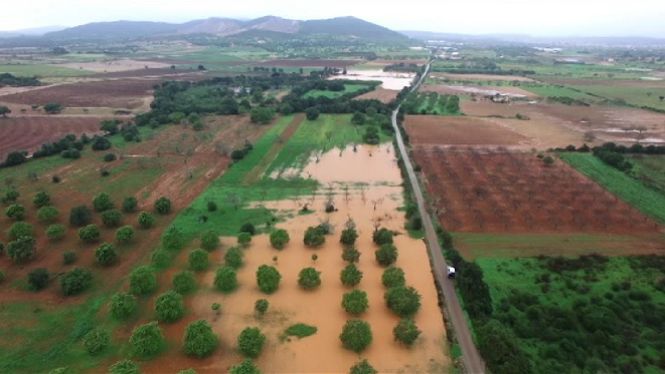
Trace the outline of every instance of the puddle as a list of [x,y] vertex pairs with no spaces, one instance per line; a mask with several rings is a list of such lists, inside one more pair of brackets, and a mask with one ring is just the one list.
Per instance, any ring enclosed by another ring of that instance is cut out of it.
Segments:
[[382,83],[381,87],[385,89],[396,90],[401,90],[405,87],[410,86],[416,74],[411,73],[389,72],[385,72],[381,70],[348,70],[346,75],[333,76],[329,79],[365,80],[372,80],[381,81]]

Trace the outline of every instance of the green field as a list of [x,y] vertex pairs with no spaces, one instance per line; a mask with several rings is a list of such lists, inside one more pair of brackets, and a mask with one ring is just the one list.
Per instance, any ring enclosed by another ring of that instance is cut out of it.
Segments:
[[556,85],[523,83],[518,86],[542,97],[568,97],[573,99],[591,103],[599,101],[599,98],[569,87]]
[[429,92],[425,93],[421,92],[417,92],[417,93],[409,95],[403,105],[404,111],[409,114],[451,115],[457,115],[461,114],[459,106],[459,97],[452,95],[443,95],[433,92]]
[[607,84],[599,85],[571,85],[571,87],[577,90],[604,97],[610,100],[616,101],[619,103],[626,103],[632,106],[640,107],[645,106],[661,110],[665,110],[665,100],[660,100],[660,96],[664,94],[664,89],[662,85],[658,86],[651,86],[645,85],[641,87],[633,87],[613,84],[609,80]]
[[351,94],[355,93],[364,89],[368,88],[369,86],[361,84],[344,84],[344,91],[319,90],[313,90],[309,91],[302,96],[305,98],[310,98],[325,97],[333,99],[344,95]]
[[562,153],[560,157],[572,166],[604,187],[608,190],[635,207],[647,215],[661,222],[665,222],[665,195],[662,194],[646,186],[637,180],[614,168],[607,165],[597,158],[590,154],[578,153]]
[[665,196],[665,155],[633,155],[628,158],[633,163],[634,167],[631,173],[633,175],[643,183],[648,186],[659,191]]
[[71,77],[82,76],[92,74],[92,72],[64,67],[55,65],[39,64],[31,64],[27,63],[25,64],[0,64],[0,73],[10,73],[17,76],[25,76],[30,77],[34,76],[41,77]]

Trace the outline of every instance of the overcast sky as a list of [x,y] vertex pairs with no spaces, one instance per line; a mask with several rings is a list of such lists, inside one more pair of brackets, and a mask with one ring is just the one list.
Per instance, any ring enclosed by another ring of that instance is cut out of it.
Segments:
[[0,30],[12,30],[55,25],[70,26],[99,21],[128,20],[140,20],[180,22],[201,18],[218,17],[251,18],[267,15],[275,15],[287,18],[312,19],[351,15],[397,30],[417,30],[473,34],[494,33],[515,33],[545,36],[613,36],[621,35],[665,37],[665,0],[453,0],[337,0],[331,1],[307,0],[68,0],[3,0],[5,2]]

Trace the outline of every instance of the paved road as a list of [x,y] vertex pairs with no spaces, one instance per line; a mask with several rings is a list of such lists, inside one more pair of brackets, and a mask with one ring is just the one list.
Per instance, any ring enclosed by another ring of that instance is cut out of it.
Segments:
[[[446,262],[444,257],[430,216],[427,211],[423,194],[419,184],[397,123],[398,107],[392,114],[392,122],[396,135],[399,151],[403,160],[422,220],[425,231],[425,237],[430,256],[434,276],[442,291],[446,310],[445,318],[451,322],[456,336],[461,349],[463,362],[466,372],[475,374],[485,372],[485,367],[481,357],[473,341],[452,281],[447,278]],[[425,79],[430,69],[429,63],[421,78],[411,90],[416,90]]]

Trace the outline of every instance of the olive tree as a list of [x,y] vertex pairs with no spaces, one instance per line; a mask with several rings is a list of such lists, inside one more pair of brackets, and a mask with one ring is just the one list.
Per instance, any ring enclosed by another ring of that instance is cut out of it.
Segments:
[[379,249],[375,251],[375,257],[377,262],[382,266],[389,266],[393,264],[397,259],[398,255],[397,248],[392,244],[382,244]]
[[319,287],[321,283],[320,272],[315,269],[316,268],[308,267],[301,270],[298,277],[298,283],[300,287],[307,290],[311,290]]
[[121,223],[122,219],[122,214],[119,210],[115,209],[110,209],[101,213],[102,224],[103,223],[105,227],[112,228],[118,227]]
[[83,342],[85,350],[91,355],[96,355],[100,353],[104,350],[109,346],[111,340],[110,335],[107,331],[99,329],[93,329],[86,334],[83,338]]
[[140,266],[134,269],[130,275],[130,290],[133,294],[138,295],[145,295],[150,294],[156,290],[157,286],[157,278],[155,272],[151,267],[147,266]]
[[50,241],[57,241],[63,239],[66,233],[66,229],[64,225],[58,224],[54,224],[49,226],[48,226],[45,232],[46,235]]
[[345,247],[343,250],[342,255],[342,259],[347,262],[351,263],[355,263],[359,261],[360,256],[360,252],[354,247]]
[[363,275],[362,271],[358,270],[355,264],[349,264],[341,271],[340,276],[341,281],[345,286],[349,286],[353,287],[360,283],[361,279],[362,279]]
[[114,264],[117,260],[118,256],[113,245],[108,243],[104,243],[96,249],[95,253],[95,257],[98,264],[102,266],[110,266]]
[[26,236],[24,236],[8,243],[7,248],[7,252],[11,260],[16,264],[22,264],[27,262],[33,259],[36,253],[35,243],[36,243],[34,238]]
[[240,248],[236,247],[231,247],[226,253],[224,257],[226,265],[231,267],[235,269],[242,267],[243,263],[243,259],[244,253]]
[[59,215],[59,210],[56,208],[52,206],[44,206],[38,210],[37,215],[38,220],[43,223],[52,223],[56,221]]
[[311,247],[319,247],[325,243],[325,234],[320,227],[308,227],[304,235],[303,241],[306,246]]
[[181,294],[185,294],[189,293],[193,291],[197,288],[197,281],[193,272],[187,270],[183,270],[176,274],[173,279],[172,283],[173,289],[177,292]]
[[401,268],[392,266],[383,271],[382,277],[382,284],[387,288],[400,287],[405,285],[405,276],[404,272]]
[[111,297],[110,306],[111,315],[116,319],[120,320],[124,320],[128,318],[134,314],[137,308],[137,302],[136,297],[128,293],[118,292]]
[[83,205],[73,207],[70,211],[69,221],[70,225],[77,227],[82,227],[91,223],[92,221],[92,211],[88,207]]
[[389,309],[399,316],[404,317],[410,316],[416,313],[421,306],[420,299],[421,297],[416,290],[412,287],[399,286],[390,289],[384,294],[384,298]]
[[385,228],[380,228],[373,233],[373,242],[380,246],[386,244],[392,244],[393,242],[393,232]]
[[263,293],[270,294],[274,293],[278,289],[281,279],[281,275],[275,267],[266,265],[262,265],[257,269],[256,276],[257,280],[257,284],[259,288]]
[[172,208],[171,200],[165,197],[161,197],[155,201],[154,206],[155,212],[156,212],[161,215],[166,215],[170,213]]
[[70,296],[79,294],[84,291],[91,286],[93,277],[91,272],[89,270],[81,268],[76,268],[66,273],[60,277],[60,284],[62,293],[66,296]]
[[229,370],[229,374],[261,374],[261,372],[252,361],[251,359],[245,359],[244,361],[236,365],[232,366]]
[[83,227],[78,230],[78,235],[81,240],[87,243],[93,243],[99,241],[101,233],[97,225],[93,224],[90,224],[84,227]]
[[356,229],[352,227],[348,227],[342,231],[340,239],[340,242],[346,246],[353,246],[355,243],[358,236]]
[[133,331],[129,341],[134,355],[141,358],[148,358],[153,356],[160,352],[164,346],[165,342],[163,334],[161,329],[158,325],[156,321],[153,321],[136,327]]
[[139,368],[137,364],[131,360],[121,360],[109,367],[109,374],[140,374]]
[[43,268],[37,268],[33,270],[28,274],[28,280],[29,288],[33,291],[39,291],[45,288],[48,284],[50,279],[50,275],[47,269]]
[[215,277],[214,282],[215,287],[220,291],[227,293],[234,291],[238,286],[236,270],[229,266],[224,266],[217,269]]
[[137,219],[140,227],[144,229],[148,229],[153,227],[154,226],[156,221],[155,217],[151,214],[147,212],[140,212]]
[[368,347],[371,343],[373,338],[370,325],[366,322],[361,320],[348,320],[344,326],[342,332],[339,337],[344,347],[345,348],[354,352],[359,353]]
[[246,232],[242,232],[237,235],[237,242],[240,246],[244,247],[248,247],[251,242],[252,238],[252,235]]
[[9,218],[15,221],[20,221],[24,220],[26,215],[25,208],[20,204],[13,204],[8,207],[7,207],[5,211],[5,215]]
[[127,197],[123,200],[122,207],[123,212],[128,213],[135,213],[138,207],[138,202],[136,198],[132,196],[128,197]]
[[190,269],[197,272],[202,271],[207,269],[209,265],[208,253],[201,249],[195,249],[190,252],[188,258],[188,264]]
[[182,249],[185,245],[185,239],[182,231],[175,226],[170,226],[164,233],[161,238],[161,242],[163,249],[171,251],[176,251]]
[[256,300],[254,308],[255,312],[259,314],[260,316],[264,315],[267,311],[269,307],[269,303],[268,300],[264,299],[260,299]]
[[100,193],[94,197],[92,203],[94,210],[98,212],[103,212],[114,208],[114,204],[109,194],[105,193]]
[[208,322],[204,320],[200,320],[190,323],[187,327],[183,338],[184,352],[189,356],[193,356],[198,358],[202,358],[208,356],[217,348],[219,341],[217,335],[213,332],[212,328]]
[[237,341],[238,346],[238,350],[246,357],[255,358],[259,356],[263,347],[266,338],[259,328],[253,327],[246,327],[239,335]]
[[155,302],[155,311],[157,319],[161,322],[171,323],[181,319],[185,312],[185,309],[183,297],[180,293],[170,290],[158,296]]
[[132,226],[128,225],[122,227],[117,230],[115,235],[116,241],[120,244],[127,244],[131,242],[133,240],[135,232]]
[[290,237],[287,231],[283,229],[277,229],[270,234],[270,240],[271,244],[274,248],[279,250],[283,249],[290,240]]
[[350,374],[376,374],[378,373],[376,369],[370,365],[368,361],[365,359],[361,361],[360,361],[350,368],[349,373]]
[[354,290],[344,294],[342,301],[342,306],[347,313],[354,315],[358,315],[363,313],[367,310],[368,306],[368,300],[367,293],[363,291],[358,290]]
[[214,231],[211,230],[204,232],[201,237],[201,248],[205,249],[206,250],[211,251],[218,248],[220,244],[219,236],[214,232]]
[[51,200],[49,195],[45,192],[44,191],[40,191],[35,195],[33,199],[33,203],[35,207],[39,208],[47,206],[51,204]]
[[34,229],[32,225],[25,222],[14,222],[8,231],[9,239],[15,240],[20,238],[27,237],[34,238]]
[[413,319],[409,318],[402,318],[393,330],[394,339],[399,342],[408,346],[411,346],[419,336],[421,332],[416,325]]

